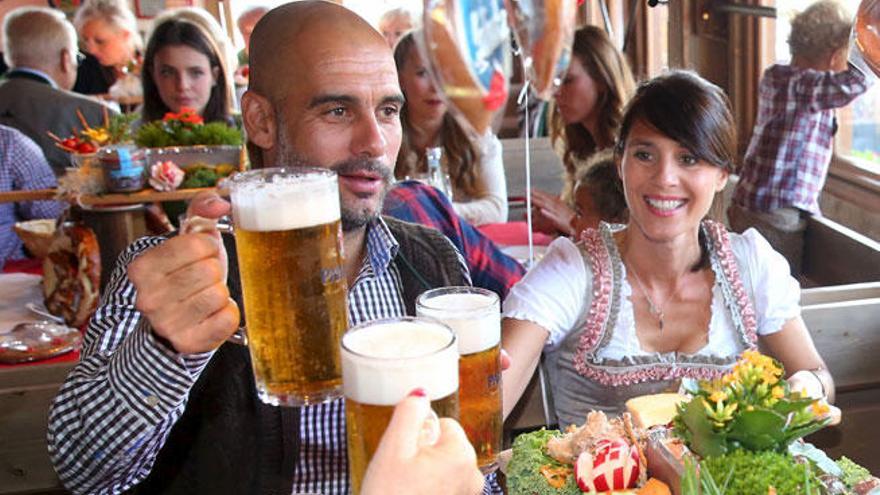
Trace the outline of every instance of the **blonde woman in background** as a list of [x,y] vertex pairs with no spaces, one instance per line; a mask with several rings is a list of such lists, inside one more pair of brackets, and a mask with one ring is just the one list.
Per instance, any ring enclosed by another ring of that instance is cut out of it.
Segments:
[[389,46],[393,49],[404,34],[418,26],[417,19],[413,16],[411,12],[404,8],[397,8],[385,12],[381,17],[378,24],[378,29],[386,40]]
[[583,26],[576,31],[572,51],[572,58],[567,72],[555,96],[555,107],[550,118],[550,130],[553,147],[562,158],[564,166],[564,184],[560,195],[537,190],[532,195],[535,211],[533,219],[535,229],[549,234],[574,235],[573,223],[577,221],[572,196],[575,175],[578,168],[595,153],[612,146],[621,120],[624,106],[634,91],[634,80],[627,62],[603,30],[595,26]]
[[416,48],[414,34],[410,31],[397,43],[394,53],[401,88],[407,100],[401,114],[403,137],[394,175],[399,179],[421,175],[427,172],[426,149],[433,147],[442,147],[441,169],[449,176],[453,195],[451,199],[456,213],[475,225],[506,222],[508,213],[507,194],[502,155],[501,143],[491,130],[473,141],[449,111],[446,102],[436,88],[425,64]]
[[112,69],[108,76],[107,98],[123,104],[139,104],[142,97],[140,81],[141,59],[143,41],[138,31],[135,17],[125,0],[86,0],[76,13],[74,23],[84,49],[96,59],[101,66]]

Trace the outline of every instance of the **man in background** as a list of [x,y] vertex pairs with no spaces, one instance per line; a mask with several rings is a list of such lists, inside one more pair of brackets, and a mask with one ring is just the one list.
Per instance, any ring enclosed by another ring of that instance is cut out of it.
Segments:
[[70,164],[69,153],[58,148],[47,130],[63,138],[72,134],[75,128],[83,129],[77,114],[77,109],[92,126],[102,125],[107,107],[99,101],[70,91],[74,85],[81,55],[77,47],[77,34],[72,24],[58,10],[36,7],[22,7],[7,14],[3,24],[3,47],[4,59],[10,68],[0,83],[0,123],[18,129],[38,144],[49,162],[56,176],[60,176]]

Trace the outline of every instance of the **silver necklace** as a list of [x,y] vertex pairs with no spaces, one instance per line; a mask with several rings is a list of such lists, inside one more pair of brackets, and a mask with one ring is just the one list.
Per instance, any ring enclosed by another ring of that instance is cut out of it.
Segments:
[[645,287],[635,270],[634,271],[630,265],[629,271],[633,276],[637,283],[648,305],[649,313],[652,315],[658,320],[659,330],[662,334],[664,327],[664,313],[663,309],[666,305],[678,291],[678,287],[670,294],[662,304],[657,305],[651,300]]

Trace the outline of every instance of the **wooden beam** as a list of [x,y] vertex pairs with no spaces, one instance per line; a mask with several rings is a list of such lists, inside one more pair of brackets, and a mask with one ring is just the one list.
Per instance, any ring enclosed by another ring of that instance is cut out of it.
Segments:
[[805,277],[820,286],[826,286],[865,282],[880,281],[880,244],[844,226],[823,217],[809,217],[805,233],[802,272]]

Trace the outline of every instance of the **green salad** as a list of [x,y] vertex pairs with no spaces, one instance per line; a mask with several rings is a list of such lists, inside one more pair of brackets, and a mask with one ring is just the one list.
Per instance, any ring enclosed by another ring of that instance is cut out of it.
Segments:
[[559,431],[542,429],[533,432],[519,435],[513,442],[513,454],[507,468],[507,482],[510,495],[581,495],[581,491],[577,486],[573,473],[569,474],[560,488],[555,488],[550,485],[541,471],[542,467],[546,466],[563,470],[567,468],[570,472],[571,466],[564,465],[546,454],[543,449],[550,438],[561,436]]

